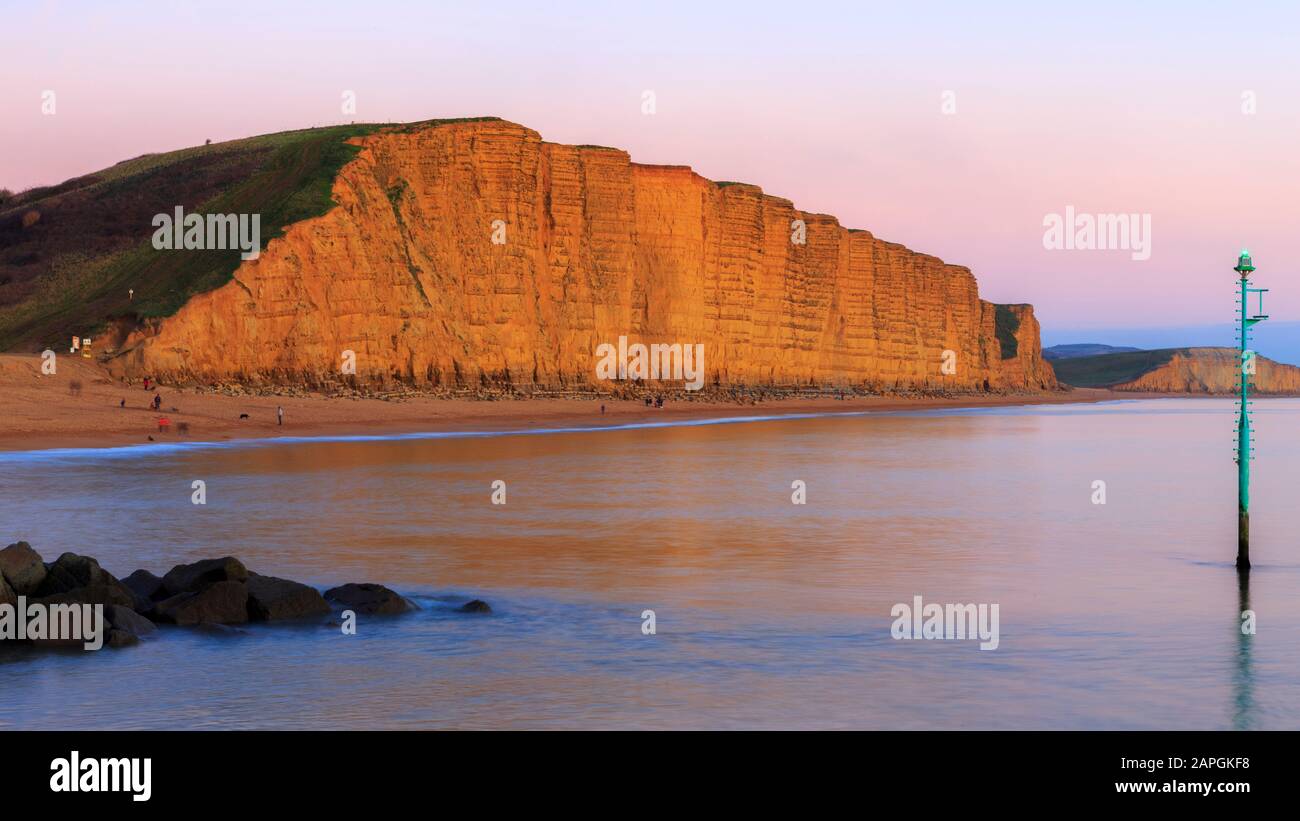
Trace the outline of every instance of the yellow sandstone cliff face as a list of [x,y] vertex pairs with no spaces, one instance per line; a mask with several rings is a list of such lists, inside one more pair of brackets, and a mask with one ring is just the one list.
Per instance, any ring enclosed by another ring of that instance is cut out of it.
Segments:
[[[447,389],[492,384],[597,387],[595,349],[604,342],[704,344],[705,385],[940,386],[964,390],[1054,388],[1053,370],[1040,356],[1038,325],[1029,306],[996,306],[981,300],[971,271],[839,225],[833,217],[803,212],[751,185],[712,183],[683,166],[639,166],[622,150],[546,144],[535,131],[505,121],[486,121],[396,130],[357,139],[364,149],[336,178],[333,194],[340,205],[321,217],[293,225],[221,288],[193,299],[158,328],[132,335],[114,366],[121,372],[203,382],[221,379],[318,383],[337,380],[344,351],[355,351],[357,378]],[[956,352],[956,374],[941,373],[944,349]],[[794,242],[796,219],[806,223],[806,244]]]
[[[1168,362],[1145,373],[1133,380],[1112,387],[1119,391],[1181,392],[1232,395],[1238,394],[1241,373],[1239,353],[1235,349],[1221,348],[1193,348],[1175,353]],[[1300,369],[1259,356],[1256,362],[1256,373],[1250,378],[1252,394],[1300,394]]]

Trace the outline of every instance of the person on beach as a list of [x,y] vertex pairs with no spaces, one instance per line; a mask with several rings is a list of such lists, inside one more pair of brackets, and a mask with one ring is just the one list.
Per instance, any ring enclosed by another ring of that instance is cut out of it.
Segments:
[[278,425],[282,425],[284,412],[282,406],[277,406],[277,413]]
[[153,402],[153,406],[155,411],[160,410],[161,404],[161,394],[155,394]]
[[606,407],[603,403],[601,406],[601,413],[603,416],[606,412]]
[[125,398],[122,398],[119,403],[119,407],[124,409],[125,407]]

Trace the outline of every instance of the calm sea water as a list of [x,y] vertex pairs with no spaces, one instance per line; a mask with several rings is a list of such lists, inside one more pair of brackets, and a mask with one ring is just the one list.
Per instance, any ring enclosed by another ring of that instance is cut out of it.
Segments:
[[[1236,575],[1232,401],[1172,399],[1084,405],[904,413],[486,437],[270,442],[198,447],[0,454],[0,544],[26,538],[50,561],[64,550],[90,554],[119,576],[142,566],[160,574],[178,562],[231,553],[257,571],[327,586],[349,581],[380,581],[418,600],[424,609],[406,618],[362,620],[354,637],[323,625],[254,627],[232,638],[178,630],[123,652],[6,655],[0,663],[0,728],[1300,728],[1300,556],[1294,518],[1300,486],[1300,400],[1259,401],[1253,506],[1254,571],[1244,591]],[[1000,647],[983,652],[975,642],[892,640],[890,608],[917,595],[930,602],[999,604]],[[453,609],[472,596],[489,600],[495,614],[470,617]],[[1241,635],[1240,611],[1257,612],[1258,634]],[[207,506],[189,502],[196,478],[207,482]],[[657,634],[642,635],[642,611],[655,610]],[[495,479],[507,484],[507,504],[490,504]],[[795,480],[807,485],[807,505],[790,503]],[[1106,482],[1106,504],[1092,504],[1094,479]]]

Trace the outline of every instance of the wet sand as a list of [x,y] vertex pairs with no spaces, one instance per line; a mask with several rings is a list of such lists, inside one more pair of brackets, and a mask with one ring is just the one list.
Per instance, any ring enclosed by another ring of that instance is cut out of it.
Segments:
[[[1149,395],[1086,389],[1044,393],[974,395],[954,397],[908,397],[793,398],[744,403],[724,401],[669,401],[663,409],[646,408],[641,400],[581,399],[475,400],[420,396],[385,399],[309,396],[235,396],[163,385],[156,390],[162,401],[160,412],[150,406],[155,392],[117,382],[94,362],[67,356],[59,357],[55,375],[43,375],[38,355],[4,354],[0,356],[0,451],[60,448],[119,447],[154,442],[239,440],[281,436],[375,435],[418,432],[497,431],[556,427],[593,427],[731,417],[1089,402],[1145,398]],[[284,425],[277,424],[277,407],[284,407]],[[170,423],[163,432],[158,423],[163,417]],[[182,423],[189,427],[185,434],[177,430]]]

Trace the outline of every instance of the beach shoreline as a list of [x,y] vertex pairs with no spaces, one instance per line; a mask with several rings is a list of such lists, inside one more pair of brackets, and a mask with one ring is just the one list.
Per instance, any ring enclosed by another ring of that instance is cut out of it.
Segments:
[[[677,423],[734,418],[1085,403],[1164,396],[1084,389],[1029,393],[902,397],[898,396],[794,397],[748,402],[713,400],[667,401],[664,408],[647,408],[641,400],[605,398],[461,399],[418,395],[389,398],[328,397],[321,395],[229,395],[208,390],[162,385],[155,392],[119,383],[94,361],[60,357],[56,375],[42,375],[39,356],[4,354],[0,362],[0,451],[27,451],[74,448],[93,449],[164,443],[217,443],[284,437],[294,438],[452,433],[497,433],[558,428],[601,428],[653,423]],[[150,406],[155,395],[162,396],[160,410]],[[284,408],[283,425],[278,422],[277,409]]]

